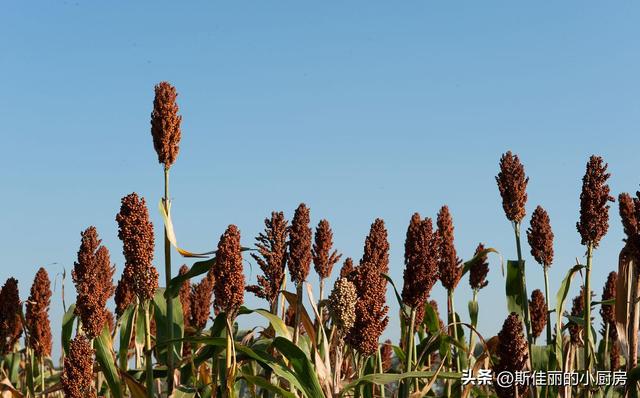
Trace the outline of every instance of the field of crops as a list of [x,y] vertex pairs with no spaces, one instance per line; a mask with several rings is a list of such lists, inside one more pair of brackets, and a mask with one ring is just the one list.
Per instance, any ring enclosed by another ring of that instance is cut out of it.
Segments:
[[[81,232],[71,278],[76,292],[74,303],[66,303],[61,332],[62,358],[52,358],[52,333],[49,316],[52,294],[51,279],[45,268],[39,268],[27,299],[21,302],[17,279],[7,278],[0,291],[0,386],[2,397],[278,397],[527,397],[637,397],[640,374],[637,357],[640,298],[640,193],[611,195],[606,162],[599,155],[586,158],[576,236],[584,247],[584,260],[561,272],[564,276],[558,291],[549,291],[548,274],[554,259],[554,238],[550,216],[538,205],[532,214],[526,214],[528,176],[518,156],[508,151],[496,161],[496,200],[501,200],[505,216],[513,228],[513,248],[496,248],[479,243],[473,258],[459,259],[454,240],[454,218],[446,204],[432,218],[408,214],[404,256],[404,280],[392,280],[389,275],[389,245],[385,221],[374,216],[361,259],[347,258],[334,248],[332,228],[327,219],[311,226],[309,206],[300,203],[289,220],[283,211],[274,211],[264,219],[264,231],[256,237],[241,236],[239,228],[230,224],[221,235],[215,252],[193,253],[178,247],[172,222],[169,184],[170,168],[178,159],[181,125],[176,88],[164,81],[156,86],[150,125],[152,141],[164,174],[164,195],[159,210],[149,204],[155,201],[132,193],[122,198],[119,212],[114,217],[122,247],[106,249],[93,225]],[[510,313],[495,337],[478,334],[478,293],[485,287],[490,255],[503,264],[505,301]],[[620,248],[618,269],[609,273],[607,280],[591,280],[593,254],[612,223],[622,223],[627,238]],[[545,286],[526,286],[524,252],[529,252],[544,275]],[[245,283],[244,264],[248,260],[260,267],[257,286]],[[122,250],[126,262],[122,275],[116,275],[108,250]],[[149,211],[160,211],[164,221],[164,236],[155,236]],[[237,320],[250,314],[263,320],[262,326],[242,330]],[[389,325],[389,298],[400,303],[399,325]],[[438,282],[447,292],[447,302],[436,303],[429,295]],[[457,290],[471,288],[474,298],[463,306],[455,300]],[[392,326],[401,332],[399,341],[382,341],[383,332]],[[246,308],[245,295],[254,295],[264,301],[263,308]],[[171,252],[182,255],[191,267],[171,265]],[[568,297],[571,284],[584,283],[577,298]],[[155,245],[164,246],[164,259],[154,259]],[[166,279],[160,282],[157,267],[163,266]],[[463,310],[469,316],[470,323],[460,321]],[[603,319],[602,325],[592,320],[597,312]],[[308,281],[320,280],[316,292]],[[116,307],[106,307],[113,296]]]

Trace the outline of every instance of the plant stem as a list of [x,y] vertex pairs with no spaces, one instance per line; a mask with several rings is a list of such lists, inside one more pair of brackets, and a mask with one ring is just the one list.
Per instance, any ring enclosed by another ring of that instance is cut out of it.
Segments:
[[[167,319],[167,335],[170,342],[167,347],[167,381],[168,395],[171,395],[173,391],[174,355],[173,332],[173,301],[171,297],[166,297]],[[168,287],[170,283],[172,275],[171,268],[171,248],[166,227],[164,228],[164,246],[165,268],[165,287]],[[169,213],[169,167],[164,167],[164,207],[167,214]]]
[[[456,342],[458,341],[457,320],[455,309],[454,298],[454,293],[453,289],[448,291],[448,296],[450,307],[450,314],[452,321],[451,321],[453,328],[453,337]],[[461,366],[460,357],[458,354],[457,348],[454,346],[452,355],[455,355],[456,369],[457,372],[461,372]]]
[[[592,260],[593,245],[589,241],[587,248],[587,259],[585,281],[584,303],[585,307],[584,312],[584,333],[585,337],[584,342],[584,369],[587,374],[590,370],[591,326],[591,292],[590,283]],[[590,394],[589,388],[586,387],[584,397],[589,398]]]
[[226,371],[227,375],[226,380],[225,392],[224,396],[229,398],[234,396],[233,388],[235,381],[235,373],[233,353],[233,346],[232,325],[231,321],[227,317],[226,351],[225,353],[226,365]]
[[149,310],[149,302],[147,301],[143,304],[144,308],[144,312],[145,320],[144,318],[145,336],[145,355],[146,377],[146,384],[147,394],[148,398],[153,398],[153,391],[154,389],[153,384],[154,380],[153,373],[151,346],[150,317]]
[[[470,329],[469,350],[468,360],[469,362],[469,367],[473,367],[473,363],[471,361],[472,357],[473,359],[473,355],[475,340],[475,333],[471,330]],[[478,291],[477,289],[473,289],[473,296],[472,301],[477,308],[477,299]],[[471,325],[475,328],[476,328],[476,324]]]
[[548,270],[548,266],[543,266],[545,286],[545,290],[546,312],[547,319],[546,326],[547,332],[546,343],[547,345],[551,344],[552,335],[551,326],[551,315],[549,311],[549,304],[550,306],[549,297],[549,293]]
[[602,362],[603,368],[606,370],[610,370],[610,364],[611,366],[610,362],[608,367],[607,365],[608,353],[608,347],[610,330],[609,329],[610,327],[609,322],[606,322],[604,340],[604,348]]
[[528,345],[529,352],[533,352],[531,350],[533,344],[532,341],[531,329],[530,314],[528,302],[528,294],[526,286],[525,264],[522,255],[521,243],[520,228],[520,223],[515,221],[514,227],[516,242],[518,261],[520,267],[521,273],[521,280],[523,299],[523,308],[525,328],[527,337]]
[[295,313],[294,333],[292,341],[294,345],[297,345],[299,337],[299,328],[301,316],[301,310],[303,303],[302,296],[303,286],[303,282],[299,282],[296,286],[297,302],[296,306]]
[[[380,374],[384,373],[381,351],[381,347],[382,346],[378,345],[377,353],[378,371]],[[380,388],[380,396],[381,398],[385,398],[385,385],[381,383]]]
[[[405,359],[405,372],[409,372],[412,371],[412,366],[414,343],[414,336],[415,322],[416,310],[412,307],[410,311],[409,324],[409,328],[408,332],[406,336]],[[410,379],[406,379],[403,383],[403,397],[405,398],[409,396],[411,383]]]

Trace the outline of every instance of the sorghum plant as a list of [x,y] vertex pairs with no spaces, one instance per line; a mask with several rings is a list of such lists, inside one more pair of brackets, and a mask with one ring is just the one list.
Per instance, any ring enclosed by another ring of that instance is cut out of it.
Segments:
[[538,263],[543,267],[545,287],[546,320],[547,332],[547,344],[551,344],[551,324],[550,315],[548,307],[549,301],[549,292],[548,271],[553,261],[553,243],[554,235],[551,228],[550,219],[547,213],[541,206],[537,206],[532,215],[530,223],[530,227],[527,231],[527,236],[529,244],[531,248],[531,254]]

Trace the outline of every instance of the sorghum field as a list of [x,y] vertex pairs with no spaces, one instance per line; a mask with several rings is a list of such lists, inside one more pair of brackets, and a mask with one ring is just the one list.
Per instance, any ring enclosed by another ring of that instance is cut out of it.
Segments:
[[[38,269],[26,301],[21,301],[16,279],[6,279],[0,292],[0,340],[2,397],[264,397],[411,397],[434,396],[473,397],[600,397],[637,396],[638,363],[640,220],[640,193],[612,195],[608,185],[607,162],[597,155],[586,158],[576,235],[584,247],[586,261],[559,272],[564,275],[558,291],[549,291],[548,275],[554,259],[554,238],[550,216],[539,205],[532,214],[525,214],[528,177],[517,155],[507,151],[496,163],[496,200],[501,200],[507,222],[513,229],[514,247],[493,248],[489,242],[479,244],[472,258],[460,259],[454,240],[454,217],[444,204],[434,219],[407,213],[403,280],[389,279],[388,238],[384,220],[372,218],[371,229],[364,238],[364,254],[359,260],[346,257],[333,247],[331,225],[326,219],[310,226],[310,209],[302,202],[289,217],[279,210],[264,216],[264,231],[255,237],[243,236],[233,223],[222,232],[215,252],[191,253],[178,247],[172,223],[169,186],[171,166],[178,160],[181,121],[174,87],[164,81],[156,86],[151,121],[151,139],[164,173],[164,196],[158,209],[151,205],[157,198],[143,198],[134,192],[122,198],[120,210],[114,217],[122,247],[109,249],[101,244],[100,234],[87,219],[87,228],[79,236],[77,255],[70,277],[75,287],[75,302],[66,306],[61,332],[63,358],[53,358],[49,308],[52,298],[51,279],[45,268]],[[478,292],[487,286],[488,256],[494,256],[503,269],[506,302],[510,311],[497,336],[481,336],[476,330],[479,309]],[[591,280],[592,258],[611,223],[622,223],[627,238],[620,250],[617,270],[611,270],[607,280]],[[545,286],[526,285],[524,252],[530,253],[545,276]],[[259,266],[258,285],[247,286],[242,263],[247,260]],[[109,250],[122,250],[126,263],[122,275],[115,275]],[[250,314],[262,317],[263,324],[247,331],[238,327],[238,319]],[[154,236],[149,213],[160,210],[164,220],[164,236]],[[400,305],[399,325],[390,325],[387,297],[395,297]],[[430,300],[430,292],[439,282],[448,291],[446,304]],[[382,332],[393,326],[402,332],[399,341],[381,341]],[[457,290],[472,288],[473,300],[468,303],[455,302]],[[248,308],[243,305],[246,294],[265,300],[263,308]],[[191,267],[171,265],[171,251],[177,251]],[[579,297],[568,297],[570,286],[584,280]],[[155,244],[164,246],[164,258],[154,259]],[[320,289],[314,292],[308,281],[318,277]],[[470,323],[460,322],[459,312],[468,311]],[[156,267],[165,267],[166,280],[160,281]],[[330,276],[340,274],[333,286],[324,283]],[[598,311],[604,324],[591,320]],[[114,296],[116,308],[105,305]]]

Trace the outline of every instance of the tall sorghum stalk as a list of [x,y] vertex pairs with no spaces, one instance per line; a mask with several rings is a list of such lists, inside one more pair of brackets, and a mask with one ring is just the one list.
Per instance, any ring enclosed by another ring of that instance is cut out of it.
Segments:
[[527,236],[529,244],[531,248],[531,254],[534,258],[543,268],[545,287],[545,298],[547,315],[546,316],[546,334],[547,344],[551,344],[551,326],[549,308],[549,292],[548,271],[553,261],[553,243],[554,235],[551,228],[550,219],[547,213],[541,206],[537,206],[532,215],[530,223],[530,227],[527,231]]
[[224,391],[224,398],[234,397],[234,389],[236,369],[235,348],[233,340],[233,325],[239,309],[242,304],[245,287],[240,242],[240,232],[235,225],[229,225],[219,242],[216,255],[216,262],[212,268],[212,273],[215,280],[214,289],[215,297],[214,306],[224,312],[226,320],[226,385]]
[[[139,198],[135,192],[122,198],[120,210],[116,216],[116,220],[119,226],[118,237],[123,243],[123,253],[125,260],[125,268],[123,272],[123,278],[130,281],[131,288],[137,297],[139,305],[141,305],[145,319],[145,363],[147,371],[147,391],[150,397],[153,393],[153,387],[152,358],[150,350],[151,336],[149,313],[150,303],[158,287],[158,273],[152,263],[153,259],[155,243],[154,239],[153,226],[149,219],[148,211],[144,198]],[[172,357],[169,352],[167,357]]]
[[[477,300],[478,292],[487,286],[488,282],[486,279],[489,269],[488,259],[486,254],[482,254],[485,249],[483,244],[479,242],[474,254],[474,260],[469,270],[469,283],[473,293],[472,302],[475,307],[478,308]],[[472,360],[475,341],[475,333],[471,332],[470,334],[469,347],[469,353],[468,358]],[[478,325],[473,324],[473,328]]]
[[292,222],[290,232],[288,248],[289,248],[288,259],[289,269],[292,281],[296,286],[296,291],[297,299],[295,315],[294,328],[293,343],[297,344],[299,337],[300,330],[301,311],[303,303],[303,285],[308,275],[312,258],[312,231],[309,227],[310,217],[309,210],[303,202],[298,207],[295,212]]
[[[404,281],[402,293],[402,303],[411,309],[408,317],[409,327],[405,342],[406,358],[405,371],[409,372],[413,370],[415,344],[414,340],[417,311],[423,308],[434,284],[437,282],[438,268],[437,258],[438,254],[438,242],[433,231],[432,219],[426,218],[422,220],[420,214],[416,213],[412,216],[406,235],[405,244],[405,260]],[[411,382],[408,378],[401,388],[403,396],[408,396]]]
[[527,298],[528,296],[526,285],[525,266],[522,255],[520,233],[521,222],[525,215],[526,211],[525,207],[527,199],[526,187],[528,183],[528,179],[525,174],[524,168],[517,155],[513,155],[509,150],[500,158],[500,171],[496,179],[497,184],[502,198],[502,203],[507,219],[511,221],[514,230],[518,260],[518,264],[520,269],[521,279],[523,305],[524,321],[528,344],[530,351],[532,345],[530,317]]
[[[439,246],[438,255],[438,264],[441,283],[447,291],[447,306],[450,326],[449,333],[458,342],[457,325],[457,320],[455,312],[454,293],[456,287],[462,275],[461,261],[457,256],[456,250],[454,244],[454,229],[452,217],[447,206],[442,206],[437,217],[437,233]],[[455,357],[457,371],[461,371],[460,362],[460,358],[458,350],[454,348],[452,353]]]
[[[176,102],[177,93],[175,88],[167,82],[162,82],[155,86],[155,95],[151,117],[151,132],[155,149],[158,156],[158,160],[164,167],[164,191],[163,204],[165,213],[169,214],[170,208],[169,183],[169,171],[171,166],[175,161],[178,153],[181,136],[180,124],[182,119],[178,112],[179,108]],[[165,279],[166,287],[170,283],[172,275],[171,268],[171,255],[170,244],[167,230],[165,225],[164,235]],[[168,346],[167,364],[168,368],[167,381],[169,395],[173,391],[174,345],[170,342]],[[171,297],[166,297],[167,315],[167,329],[169,342],[173,339],[173,302]]]
[[318,307],[320,310],[317,328],[317,340],[320,347],[322,333],[319,333],[324,326],[325,309],[319,305],[323,301],[325,279],[330,276],[334,265],[338,262],[342,255],[335,250],[331,251],[333,244],[333,234],[329,222],[324,219],[319,222],[315,232],[314,243],[312,249],[312,257],[315,270],[319,277],[319,292]]
[[[608,202],[615,200],[610,195],[610,189],[606,182],[610,175],[607,171],[607,166],[600,157],[591,156],[587,164],[580,197],[580,219],[576,225],[582,239],[582,244],[587,246],[586,261],[584,305],[584,369],[589,372],[591,363],[591,291],[590,284],[593,252],[608,230],[608,213],[609,207]],[[585,388],[585,396],[588,397],[591,393]]]
[[154,384],[151,343],[150,301],[143,302],[144,316],[145,340],[145,346],[144,350],[145,362],[146,387],[147,393],[148,398],[153,398],[154,394]]

